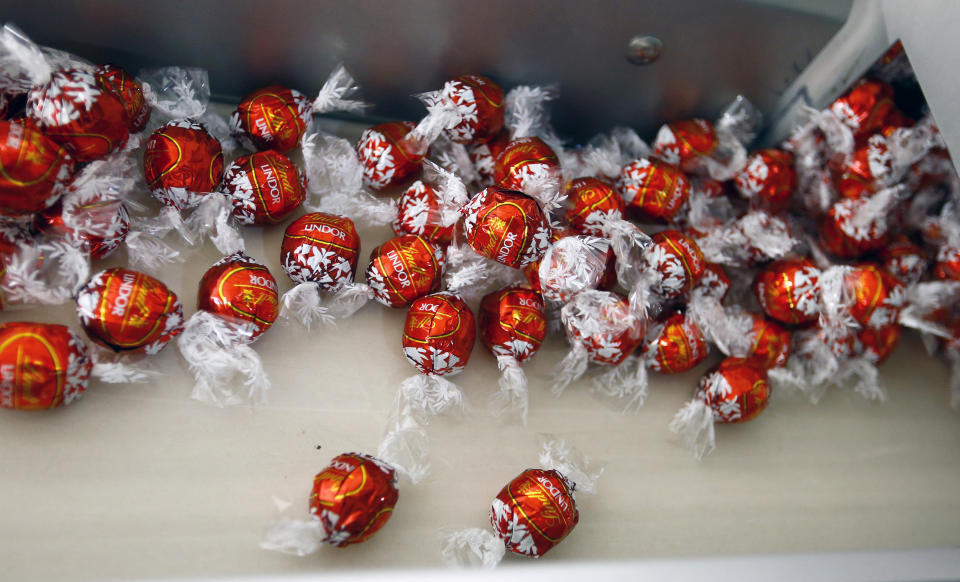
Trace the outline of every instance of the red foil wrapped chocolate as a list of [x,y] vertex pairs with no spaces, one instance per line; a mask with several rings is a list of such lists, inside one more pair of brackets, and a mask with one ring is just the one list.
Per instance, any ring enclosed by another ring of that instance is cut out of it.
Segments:
[[38,131],[14,122],[0,121],[0,214],[7,216],[17,216],[39,212],[55,203],[63,192],[63,184],[68,181],[74,167],[72,159],[63,148]]
[[480,184],[486,186],[493,185],[494,181],[494,172],[497,159],[510,142],[509,135],[502,131],[492,138],[489,142],[468,147],[468,153],[476,171],[480,178]]
[[753,285],[754,293],[766,314],[780,322],[790,324],[804,324],[818,320],[820,308],[820,283],[821,271],[805,258],[777,260],[765,267],[757,276]]
[[644,349],[644,357],[651,369],[664,373],[679,373],[689,370],[705,359],[709,351],[706,341],[698,325],[681,313],[675,311],[663,321],[653,325],[649,334],[653,339],[647,343]]
[[866,357],[878,365],[884,362],[892,353],[898,344],[901,334],[901,325],[895,324],[879,329],[863,329],[857,334],[857,338]]
[[470,247],[478,254],[511,267],[521,268],[541,258],[549,246],[551,230],[545,216],[536,200],[520,192],[491,187],[478,192],[461,210],[465,238]]
[[124,145],[129,137],[129,117],[124,105],[113,92],[104,90],[91,72],[74,69],[55,71],[47,84],[33,89],[28,95],[26,115],[48,138],[64,147],[77,162],[86,162],[101,158]]
[[0,324],[0,407],[9,409],[30,410],[49,409],[71,403],[84,393],[93,363],[82,340],[66,326],[51,324],[24,322],[8,322]]
[[184,323],[182,306],[176,295],[161,282],[143,273],[123,268],[110,268],[96,274],[78,291],[76,301],[78,317],[88,336],[96,342],[118,352],[127,351],[156,354],[183,331]]
[[367,284],[373,289],[375,299],[389,307],[403,307],[411,304],[415,299],[439,290],[441,283],[445,256],[442,248],[416,235],[404,235],[389,240],[373,250],[366,271]]
[[260,151],[272,149],[285,154],[298,145],[311,116],[311,103],[302,93],[285,87],[277,86],[269,86],[255,91],[245,96],[231,116],[230,122],[234,132],[245,145]]
[[445,133],[454,141],[463,144],[484,143],[490,140],[502,130],[504,118],[504,94],[502,88],[488,78],[477,75],[462,75],[447,82],[443,88],[443,96],[453,102],[463,113],[463,120]]
[[898,278],[902,282],[907,285],[918,282],[926,272],[929,266],[929,261],[925,252],[918,246],[904,238],[893,242],[882,250],[879,257],[885,270]]
[[509,356],[521,363],[525,361],[538,351],[546,335],[546,319],[543,300],[539,293],[526,287],[509,287],[485,296],[481,301],[479,314],[480,334],[484,344],[493,356]]
[[237,321],[249,325],[249,340],[253,341],[273,324],[278,315],[278,293],[276,281],[267,268],[242,252],[237,252],[223,258],[206,271],[200,282],[197,303],[198,309],[212,313],[229,320]]
[[595,311],[588,315],[592,329],[585,332],[579,328],[575,319],[565,321],[565,329],[569,339],[581,342],[586,349],[588,358],[592,363],[611,365],[619,364],[632,354],[643,341],[646,326],[630,325],[635,322],[627,299],[616,293],[604,292],[602,303],[594,306]]
[[456,294],[441,292],[418,298],[411,303],[405,322],[402,343],[405,356],[421,373],[432,376],[444,376],[457,374],[466,366],[474,345],[476,334],[476,324],[474,316],[465,302]]
[[578,523],[579,515],[573,495],[574,486],[561,474],[555,470],[527,469],[505,486],[493,500],[490,512],[490,520],[496,535],[503,540],[507,550],[517,554],[538,558],[562,541]]
[[424,156],[414,152],[405,141],[406,136],[417,126],[411,122],[386,122],[364,130],[355,148],[363,170],[363,184],[375,190],[381,190],[389,186],[402,183],[421,169]]
[[504,149],[496,159],[494,170],[494,183],[504,189],[523,192],[528,188],[554,180],[559,182],[561,174],[560,163],[556,153],[547,144],[537,137],[527,137],[511,141]]
[[233,206],[233,214],[240,224],[249,225],[259,225],[274,224],[281,222],[300,206],[306,196],[306,180],[299,170],[288,157],[274,150],[270,150],[239,157],[233,161],[224,173],[222,191],[229,199]]
[[108,92],[112,93],[122,104],[127,114],[129,132],[134,133],[143,130],[151,116],[151,108],[144,98],[141,84],[125,70],[119,67],[111,65],[103,65],[97,68],[95,75],[99,86]]
[[825,249],[838,257],[848,259],[856,258],[868,253],[881,250],[888,243],[890,236],[887,213],[881,212],[865,221],[856,220],[858,209],[869,202],[866,198],[840,200],[831,207],[820,228],[820,239]]
[[697,160],[702,157],[709,156],[715,152],[719,142],[716,131],[711,123],[702,119],[691,119],[678,121],[662,126],[657,135],[653,144],[654,154],[668,163],[680,166],[686,172],[694,171],[697,167]]
[[361,243],[353,222],[349,218],[318,212],[305,215],[291,223],[285,230],[281,250],[281,263],[285,272],[296,283],[315,282],[324,290],[333,291],[354,280]]
[[590,176],[573,180],[567,187],[567,198],[569,206],[566,215],[567,220],[572,228],[582,234],[597,236],[604,236],[602,226],[605,221],[612,220],[620,220],[624,218],[626,205],[622,197],[610,183]]
[[784,366],[789,358],[791,345],[791,335],[789,331],[770,319],[760,314],[751,312],[747,314],[753,319],[750,348],[746,356],[751,359],[762,369],[767,370],[771,368]]
[[869,79],[863,79],[857,85],[844,95],[837,99],[830,107],[831,112],[853,131],[855,137],[866,136],[880,129],[885,123],[888,117],[895,109],[893,100],[894,94],[893,88],[888,84],[881,81]]
[[90,257],[94,259],[105,259],[120,247],[129,232],[130,218],[128,210],[122,201],[95,199],[83,204],[77,204],[73,211],[86,217],[96,219],[97,224],[88,231],[83,229],[78,232],[68,226],[64,221],[62,200],[35,216],[34,226],[40,233],[72,237],[76,236],[87,245]]
[[690,196],[690,183],[679,167],[651,158],[640,158],[622,168],[616,187],[623,197],[628,207],[637,213],[641,219],[662,222],[671,222]]
[[792,154],[778,149],[764,149],[753,153],[748,159],[743,169],[735,178],[735,184],[742,197],[750,201],[752,207],[763,209],[773,213],[781,212],[789,206],[791,196],[797,187],[798,180]]
[[397,477],[393,468],[372,456],[356,453],[346,453],[333,458],[329,466],[315,476],[310,501],[310,512],[319,519],[325,533],[324,542],[340,547],[362,542],[370,538],[387,523],[398,500]]
[[751,358],[725,358],[721,363],[702,378],[698,387],[696,397],[703,400],[713,413],[714,422],[733,423],[748,421],[755,417],[767,407],[771,390],[766,377],[766,372]]
[[653,243],[644,253],[645,268],[654,270],[658,275],[657,281],[652,290],[666,300],[677,299],[687,294],[700,280],[706,265],[701,250],[693,239],[676,230],[666,230],[655,234],[652,238]]
[[392,224],[393,232],[399,236],[405,234],[414,234],[441,245],[449,244],[453,235],[453,225],[443,226],[443,208],[437,191],[431,186],[418,179],[406,189],[397,202],[397,216]]
[[216,191],[221,181],[223,170],[223,156],[220,143],[200,124],[188,119],[184,119],[168,123],[154,131],[147,142],[144,157],[145,178],[155,198],[164,204],[182,210],[195,206],[201,201],[203,194]]
[[942,280],[960,280],[960,249],[949,245],[944,245],[939,248],[933,270],[934,276]]
[[853,303],[850,307],[850,314],[863,328],[877,330],[897,324],[900,311],[905,303],[905,289],[901,282],[877,265],[866,264],[853,267],[846,279],[851,286],[853,294]]

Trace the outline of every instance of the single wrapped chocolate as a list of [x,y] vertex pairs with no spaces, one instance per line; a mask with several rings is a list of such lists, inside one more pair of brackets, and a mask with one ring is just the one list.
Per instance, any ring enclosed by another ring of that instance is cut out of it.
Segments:
[[801,258],[777,261],[768,265],[758,274],[753,286],[756,297],[766,314],[780,322],[790,324],[803,324],[815,321],[819,315],[820,297],[820,289],[819,285],[821,273],[809,260]]
[[229,199],[233,206],[233,214],[239,223],[245,225],[259,225],[274,224],[284,221],[299,207],[306,197],[306,182],[304,176],[288,157],[274,150],[268,150],[235,159],[224,171],[221,190]]
[[182,306],[176,295],[161,282],[145,274],[123,268],[111,268],[95,274],[79,291],[76,298],[77,312],[81,323],[88,336],[96,342],[116,352],[129,351],[155,355],[184,330],[184,318]]
[[564,539],[573,531],[579,520],[575,490],[594,493],[602,469],[590,470],[588,458],[562,441],[548,436],[544,440],[543,450],[540,455],[540,468],[525,470],[507,484],[494,498],[489,513],[489,519],[493,532],[477,528],[443,532],[442,556],[448,564],[462,566],[470,565],[491,568],[500,563],[507,551],[526,557],[540,558]]
[[457,143],[476,144],[488,142],[502,130],[504,121],[504,92],[499,86],[487,77],[470,74],[457,77],[445,83],[442,92],[444,98],[450,100],[462,111],[460,123],[450,128],[446,129],[446,133]]
[[141,83],[132,75],[122,68],[112,65],[103,65],[97,68],[95,75],[99,86],[111,93],[120,101],[127,113],[129,132],[134,133],[143,130],[150,118],[152,109],[144,96]]
[[[200,282],[198,292],[198,311],[187,320],[185,328],[178,341],[178,347],[196,381],[190,397],[217,406],[251,403],[255,404],[263,400],[271,385],[259,357],[249,345],[272,325],[278,314],[278,297],[276,283],[268,268],[239,251],[221,259],[206,272]],[[233,382],[234,375],[243,376],[242,387]]]
[[774,213],[783,211],[790,205],[791,197],[796,189],[798,181],[792,154],[778,149],[763,149],[755,152],[748,157],[745,166],[735,177],[735,184],[740,195],[749,201],[752,207],[764,209]]
[[154,197],[159,201],[180,211],[194,207],[218,188],[223,174],[223,155],[220,143],[208,133],[204,126],[190,119],[183,119],[165,124],[152,133],[147,142],[144,157],[145,178]]
[[536,200],[520,192],[491,187],[479,192],[461,210],[463,231],[467,242],[477,254],[511,267],[522,267],[542,257],[549,246],[550,228],[545,216]]
[[479,319],[480,336],[488,350],[496,359],[501,372],[499,383],[500,389],[493,397],[493,405],[495,413],[517,412],[525,425],[529,406],[528,400],[527,379],[520,366],[537,352],[546,335],[546,318],[543,299],[537,291],[523,287],[509,287],[484,296],[480,304]]
[[441,292],[420,297],[412,302],[405,321],[402,344],[406,359],[422,374],[408,378],[401,383],[395,406],[388,421],[385,434],[377,454],[416,484],[430,471],[429,444],[425,428],[433,416],[451,410],[463,410],[463,398],[460,388],[445,378],[463,371],[469,360],[476,337],[476,324],[473,314],[465,302],[455,294]]
[[0,177],[0,215],[16,217],[43,211],[53,205],[65,191],[74,167],[73,159],[63,148],[38,131],[15,122],[0,121]]
[[37,410],[48,409],[72,403],[85,392],[93,363],[82,340],[70,329],[62,325],[22,322],[5,322],[0,325],[0,408],[27,410]]
[[284,519],[269,527],[261,548],[302,556],[316,552],[322,543],[342,547],[366,541],[387,523],[399,498],[396,472],[390,465],[372,456],[360,453],[346,453],[334,457],[328,466],[315,476],[309,503],[309,521]]
[[706,374],[701,380],[693,400],[687,403],[676,415],[670,424],[671,432],[679,434],[687,448],[691,450],[696,458],[700,459],[715,448],[714,423],[737,423],[751,420],[766,408],[769,400],[770,390],[765,371],[751,359],[737,358],[726,358],[714,369]]
[[645,399],[647,386],[646,369],[640,357],[632,355],[643,342],[646,326],[645,318],[635,313],[626,299],[616,293],[596,290],[586,290],[577,294],[561,309],[561,317],[571,349],[554,371],[555,380],[552,391],[556,395],[561,394],[569,384],[581,377],[590,362],[611,366],[609,371],[595,380],[594,387],[598,393],[622,402],[626,410],[632,410],[642,405]]
[[623,167],[616,186],[623,197],[629,209],[637,213],[641,219],[651,221],[667,223],[672,222],[690,195],[690,183],[681,170],[676,166],[651,158],[641,158]]

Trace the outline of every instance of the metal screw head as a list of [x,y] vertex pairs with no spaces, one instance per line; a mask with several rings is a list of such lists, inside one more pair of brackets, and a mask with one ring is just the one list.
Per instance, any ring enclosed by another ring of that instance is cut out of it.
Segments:
[[663,48],[663,42],[658,38],[651,35],[636,35],[629,42],[626,55],[628,62],[635,65],[645,65],[655,62],[661,55]]

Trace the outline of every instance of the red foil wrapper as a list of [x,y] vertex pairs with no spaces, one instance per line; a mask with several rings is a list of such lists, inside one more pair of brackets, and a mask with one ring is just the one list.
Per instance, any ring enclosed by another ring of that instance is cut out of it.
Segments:
[[725,358],[716,368],[702,378],[697,390],[697,397],[703,400],[712,411],[715,422],[726,423],[735,423],[751,420],[766,408],[771,391],[766,377],[766,373],[753,359],[737,358]]
[[789,358],[791,346],[791,336],[790,332],[775,322],[757,313],[747,313],[753,319],[752,336],[752,342],[747,356],[763,370],[767,370],[771,368],[784,366]]
[[329,291],[335,290],[354,280],[361,243],[354,224],[349,218],[319,212],[305,215],[294,221],[286,228],[281,249],[281,262],[284,270],[295,283],[315,282],[323,289]]
[[406,317],[402,342],[404,353],[408,360],[423,374],[434,376],[454,375],[462,371],[467,364],[474,345],[476,334],[476,324],[473,314],[465,302],[458,295],[442,292],[421,297],[413,301]]
[[579,515],[573,495],[574,486],[561,474],[555,470],[527,469],[505,486],[493,501],[490,512],[490,521],[497,536],[503,540],[507,550],[522,555],[538,558],[562,541],[578,523]]
[[374,291],[376,300],[389,307],[404,307],[411,304],[415,299],[439,290],[442,280],[444,253],[442,248],[416,235],[404,235],[389,240],[373,250],[366,271],[367,282]]
[[656,323],[649,334],[654,338],[646,346],[644,350],[645,359],[652,370],[664,373],[680,373],[691,369],[705,359],[709,351],[708,346],[701,330],[693,321],[687,319],[684,314],[675,311],[661,323]]
[[124,69],[111,65],[102,65],[97,70],[95,74],[97,82],[102,89],[113,94],[115,98],[121,102],[127,114],[128,128],[131,133],[135,133],[144,129],[151,116],[151,108],[144,98],[141,84]]
[[237,252],[223,258],[208,269],[200,281],[197,301],[198,309],[215,314],[226,319],[250,324],[250,342],[271,327],[278,315],[278,293],[276,281],[267,268],[242,252]]
[[712,123],[702,119],[692,119],[679,121],[662,126],[657,135],[653,144],[654,154],[668,163],[680,166],[686,172],[691,172],[697,169],[697,162],[699,158],[712,155],[718,146],[718,138]]
[[690,182],[677,166],[650,158],[641,158],[623,167],[617,183],[617,188],[622,195],[628,207],[638,214],[641,219],[667,223],[672,221],[690,196]]
[[520,192],[490,186],[477,194],[461,210],[465,238],[470,247],[478,254],[511,267],[521,268],[541,258],[549,246],[551,230],[545,216],[536,200]]
[[274,149],[240,157],[233,161],[224,173],[222,190],[230,200],[233,206],[233,214],[239,223],[246,225],[258,225],[275,224],[281,222],[299,207],[306,197],[306,180],[291,160]]
[[88,336],[96,342],[118,352],[127,351],[156,354],[183,331],[184,321],[182,306],[176,295],[161,282],[145,274],[123,268],[111,268],[95,274],[78,292],[76,302],[78,315],[81,323]]
[[82,340],[66,326],[51,324],[23,322],[7,322],[0,325],[0,407],[9,409],[32,410],[51,409],[72,402],[84,393],[93,363]]
[[521,363],[533,356],[538,350],[546,335],[546,319],[543,300],[539,293],[532,289],[521,287],[511,287],[486,295],[481,301],[479,314],[480,334],[484,344],[493,356],[509,356]]
[[304,95],[297,91],[282,86],[270,86],[255,91],[245,96],[231,116],[230,122],[235,134],[253,149],[262,151],[270,149],[285,153],[295,148],[299,143],[311,116],[311,103]]
[[509,190],[522,191],[527,187],[531,186],[533,181],[560,180],[560,163],[555,151],[539,138],[533,137],[526,137],[509,142],[496,160],[494,170],[494,183],[501,188]]
[[773,213],[781,212],[789,206],[791,196],[797,187],[798,180],[792,154],[778,149],[764,149],[753,153],[748,159],[743,169],[735,178],[736,187],[742,196],[750,201],[752,207],[763,209]]
[[918,282],[928,270],[929,262],[926,253],[918,246],[906,239],[902,238],[885,247],[880,254],[880,259],[885,270],[899,279],[905,284],[912,284]]
[[502,88],[488,78],[477,75],[462,75],[446,83],[443,89],[443,95],[457,105],[458,109],[464,111],[463,120],[457,125],[447,131],[447,135],[455,142],[465,144],[488,142],[502,130],[504,118],[504,94]]
[[567,198],[569,207],[565,216],[571,227],[579,233],[596,236],[605,236],[601,227],[605,220],[619,220],[625,218],[626,204],[622,197],[611,184],[603,180],[590,177],[574,179],[567,187]]
[[880,329],[865,329],[860,331],[857,336],[865,355],[877,364],[883,363],[892,353],[898,344],[901,334],[901,327],[897,323]]
[[55,71],[47,84],[32,90],[28,95],[26,115],[49,138],[64,147],[77,162],[86,162],[101,158],[124,145],[129,137],[129,117],[124,105],[112,91],[103,90],[92,73],[74,69]]
[[657,233],[652,238],[654,244],[645,251],[644,260],[647,267],[656,271],[659,275],[659,282],[652,288],[656,293],[667,300],[677,299],[687,294],[700,280],[706,265],[701,250],[693,239],[676,230],[667,230]]
[[510,142],[509,135],[502,131],[492,138],[489,142],[468,147],[468,153],[476,171],[480,177],[480,181],[482,185],[487,186],[494,184],[494,172],[497,159],[506,148]]
[[0,121],[0,215],[17,216],[39,212],[55,203],[64,190],[60,186],[68,180],[73,170],[73,161],[64,149],[38,131],[10,121]]
[[874,217],[868,223],[860,224],[854,218],[857,207],[866,203],[868,199],[842,199],[831,207],[820,228],[820,239],[825,249],[840,258],[853,259],[868,253],[881,250],[888,243],[890,236],[886,212]]
[[586,349],[589,360],[596,364],[616,365],[621,363],[637,349],[643,342],[645,327],[637,330],[624,323],[633,320],[627,299],[615,293],[610,292],[618,300],[605,303],[599,307],[598,323],[606,330],[594,334],[584,335],[580,329],[571,325],[566,325],[566,332],[569,338],[575,341],[580,340]]
[[397,216],[392,224],[393,232],[399,236],[405,234],[414,234],[441,245],[447,245],[452,240],[453,232],[453,225],[443,226],[443,208],[438,194],[433,187],[417,179],[397,200]]
[[421,169],[423,156],[413,152],[405,141],[406,136],[417,126],[411,122],[386,122],[364,130],[355,148],[363,170],[363,184],[375,190],[381,190],[389,186],[402,183]]
[[383,527],[387,523],[398,500],[397,478],[394,469],[380,460],[368,455],[356,453],[346,453],[332,459],[330,465],[315,476],[310,501],[310,510],[319,520],[326,534],[324,541],[332,545],[341,547],[365,541]]
[[145,177],[154,197],[164,204],[182,210],[194,206],[200,202],[202,194],[215,191],[220,183],[223,171],[223,156],[220,143],[207,132],[202,125],[187,119],[170,122],[157,129],[148,139],[144,155],[144,165]]
[[778,260],[765,267],[757,276],[753,285],[754,293],[766,314],[780,322],[790,324],[801,324],[812,323],[818,319],[820,308],[820,280],[821,272],[806,258]]
[[881,329],[897,324],[900,311],[905,303],[905,290],[903,284],[880,267],[872,264],[865,264],[854,267],[846,278],[852,288],[854,300],[850,308],[851,316],[865,329]]
[[863,79],[852,89],[833,103],[830,108],[831,112],[853,131],[855,137],[859,138],[870,134],[880,129],[886,122],[888,117],[895,109],[893,100],[894,94],[893,88],[888,84],[877,80]]
[[695,290],[709,297],[713,297],[722,302],[726,296],[732,283],[721,265],[707,262],[705,263],[703,272],[699,281],[695,286]]
[[[76,212],[103,220],[92,229],[104,233],[101,237],[81,229],[77,236],[88,245],[90,257],[94,259],[103,259],[112,254],[124,241],[129,231],[130,219],[126,206],[115,201],[101,200],[94,200],[76,207]],[[62,214],[63,210],[62,200],[34,217],[34,228],[43,233],[70,237],[76,234],[74,230],[66,225]]]
[[938,251],[933,271],[935,277],[942,280],[960,280],[960,249],[947,245],[942,245]]

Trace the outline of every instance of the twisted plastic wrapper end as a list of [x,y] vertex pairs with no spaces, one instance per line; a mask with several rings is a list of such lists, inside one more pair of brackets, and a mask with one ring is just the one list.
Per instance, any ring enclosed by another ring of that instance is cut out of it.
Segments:
[[688,402],[677,412],[669,425],[670,432],[678,436],[684,446],[692,452],[695,457],[700,460],[715,449],[715,437],[714,418],[711,410],[700,398]]
[[556,471],[562,474],[570,483],[573,490],[593,494],[597,492],[597,483],[604,470],[603,465],[591,464],[590,459],[578,449],[569,444],[563,439],[551,434],[539,434],[538,439],[542,448],[539,454],[539,464],[542,468]]
[[441,544],[441,557],[447,565],[457,567],[481,567],[489,569],[494,568],[502,561],[506,551],[503,541],[489,530],[477,528],[469,528],[469,529],[441,531],[439,535]]
[[322,114],[337,111],[362,112],[368,105],[359,98],[359,86],[353,77],[341,62],[335,67],[312,103],[312,111],[316,114]]
[[456,414],[464,412],[465,402],[461,389],[451,382],[439,376],[416,375],[408,378],[401,383],[395,402],[395,406],[389,418],[385,435],[378,449],[377,457],[391,465],[401,474],[407,477],[412,483],[419,483],[428,473],[430,468],[429,451],[429,439],[425,428],[434,416],[451,412]]
[[[200,310],[188,319],[184,330],[177,340],[180,351],[195,379],[191,398],[220,407],[242,404],[258,404],[263,402],[271,385],[258,354],[248,344],[252,334],[249,324],[239,324]],[[237,376],[241,377],[241,382],[234,381]]]
[[510,413],[518,415],[523,425],[526,426],[529,406],[529,397],[527,377],[516,358],[508,355],[497,355],[498,366],[501,372],[501,376],[498,383],[500,388],[491,398],[490,407],[494,415],[500,416]]
[[[137,76],[141,83],[145,100],[153,108],[154,113],[169,119],[192,118],[201,118],[207,110],[210,98],[209,76],[207,70],[200,68],[178,67],[163,67],[140,70]],[[152,116],[151,123],[160,122]]]

